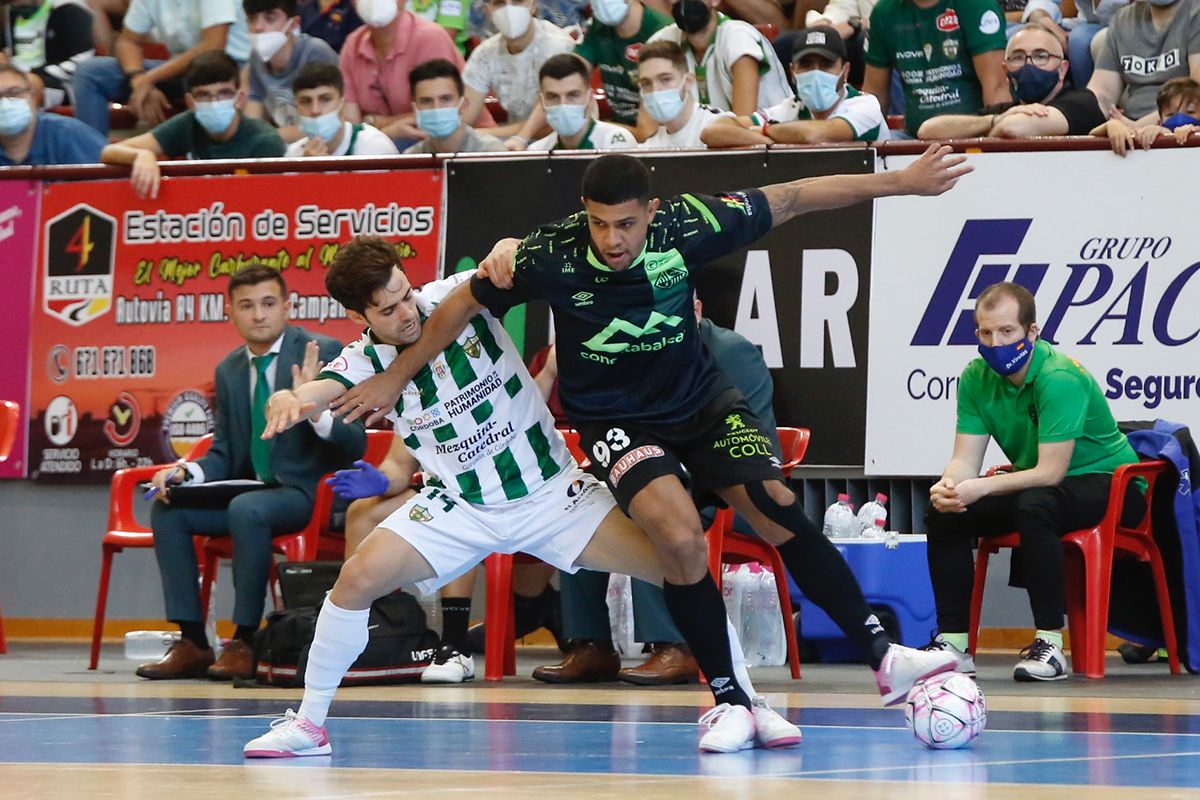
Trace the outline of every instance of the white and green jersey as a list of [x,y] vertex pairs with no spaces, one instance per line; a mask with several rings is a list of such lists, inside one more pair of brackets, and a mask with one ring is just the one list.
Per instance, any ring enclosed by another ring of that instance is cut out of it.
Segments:
[[[474,316],[455,342],[417,372],[388,417],[427,473],[471,504],[496,505],[526,497],[574,462],[538,390],[503,327],[489,312]],[[346,346],[339,357],[323,369],[318,378],[335,380],[349,388],[387,369],[402,348],[380,343],[368,329],[358,340]],[[423,321],[449,292],[471,274],[467,273],[427,284],[416,294],[417,306]]]

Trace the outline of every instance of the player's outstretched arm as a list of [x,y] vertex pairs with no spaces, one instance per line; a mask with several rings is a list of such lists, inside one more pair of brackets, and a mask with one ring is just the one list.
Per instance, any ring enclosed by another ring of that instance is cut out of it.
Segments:
[[329,403],[346,391],[342,384],[334,380],[325,379],[309,381],[292,389],[282,389],[271,395],[266,408],[266,422],[262,438],[268,439],[291,428],[305,418],[319,413],[328,407]]
[[939,195],[952,188],[960,177],[972,171],[973,167],[965,164],[966,156],[952,154],[952,147],[935,145],[930,146],[921,157],[903,170],[864,175],[836,175],[811,178],[763,187],[772,215],[773,225],[779,225],[801,214],[844,207],[880,197],[899,195]]
[[383,419],[399,400],[404,387],[418,371],[451,344],[464,329],[472,317],[485,310],[471,292],[470,281],[466,281],[451,291],[423,324],[420,338],[402,351],[386,370],[352,387],[329,405],[334,416],[343,416],[347,423],[366,415],[366,424],[372,425]]

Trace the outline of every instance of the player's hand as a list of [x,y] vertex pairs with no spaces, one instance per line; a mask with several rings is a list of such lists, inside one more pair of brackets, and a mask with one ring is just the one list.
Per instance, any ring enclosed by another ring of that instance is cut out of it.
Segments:
[[1189,137],[1192,133],[1200,132],[1200,126],[1193,124],[1187,124],[1176,127],[1173,133],[1176,139],[1179,144],[1185,144]]
[[160,470],[153,476],[150,482],[152,487],[157,489],[154,500],[169,505],[169,486],[181,483],[186,472],[186,468],[182,462]]
[[398,376],[389,369],[373,376],[353,387],[330,404],[331,413],[336,417],[344,417],[344,422],[349,423],[363,416],[368,427],[384,419],[389,411],[395,407],[401,396],[403,388],[412,376]]
[[900,173],[904,189],[903,194],[931,196],[939,195],[953,188],[959,178],[973,171],[973,167],[967,164],[965,155],[952,155],[953,150],[950,146],[933,144],[919,158]]
[[321,136],[311,136],[308,139],[303,150],[304,157],[322,157],[330,155],[327,143]]
[[515,264],[515,255],[521,240],[513,238],[507,238],[499,241],[479,265],[477,271],[478,276],[489,279],[497,288],[506,289],[512,288],[513,284],[512,278]]
[[157,199],[161,181],[161,172],[156,155],[148,150],[139,150],[131,167],[130,182],[135,193],[140,199]]
[[345,499],[350,500],[385,495],[390,485],[390,479],[372,464],[363,460],[358,460],[354,462],[355,469],[337,470],[332,477],[326,479],[326,483],[331,486],[336,494]]
[[291,368],[294,388],[316,379],[325,363],[320,360],[320,352],[318,343],[311,339],[306,345],[304,358],[302,366],[293,364]]
[[311,415],[316,410],[316,404],[312,402],[302,403],[298,396],[291,390],[283,389],[271,395],[266,408],[266,422],[261,438],[267,440],[289,429],[305,418]]

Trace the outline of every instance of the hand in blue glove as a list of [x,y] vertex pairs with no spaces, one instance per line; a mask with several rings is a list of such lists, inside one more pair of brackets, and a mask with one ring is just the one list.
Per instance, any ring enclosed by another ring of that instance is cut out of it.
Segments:
[[388,489],[390,481],[386,475],[370,463],[362,460],[358,460],[354,462],[356,469],[337,470],[332,477],[326,479],[326,483],[331,486],[336,494],[345,499],[355,499],[378,496],[384,494]]

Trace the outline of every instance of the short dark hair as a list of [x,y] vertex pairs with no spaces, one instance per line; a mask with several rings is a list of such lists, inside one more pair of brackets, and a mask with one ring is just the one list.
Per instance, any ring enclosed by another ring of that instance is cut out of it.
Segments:
[[630,200],[637,200],[643,204],[649,201],[651,193],[649,170],[637,158],[622,154],[603,155],[593,161],[585,170],[582,181],[582,195],[585,200],[589,200],[605,205],[617,205]]
[[239,68],[236,62],[226,52],[219,50],[210,50],[199,54],[193,58],[187,70],[185,82],[189,92],[196,87],[224,82],[239,83]]
[[415,96],[417,85],[423,81],[441,78],[449,78],[453,80],[460,96],[464,94],[464,84],[458,67],[447,59],[435,58],[424,62],[413,68],[409,74],[410,92]]
[[1161,117],[1166,108],[1170,107],[1177,98],[1183,102],[1191,100],[1200,104],[1200,83],[1189,77],[1183,76],[1167,80],[1160,88],[1156,97],[1156,105]]
[[294,95],[303,90],[309,90],[325,86],[330,86],[336,89],[339,94],[344,94],[344,80],[340,69],[337,65],[320,62],[310,62],[302,66],[293,82],[292,91]]
[[277,9],[284,11],[288,17],[292,17],[296,15],[296,8],[297,4],[296,0],[243,0],[243,8],[246,15],[249,16],[256,13],[261,13]]
[[590,81],[590,71],[587,63],[579,56],[572,53],[560,53],[546,60],[542,65],[538,72],[539,83],[546,78],[561,80],[566,78],[573,74],[579,74],[587,85]]
[[347,309],[363,314],[372,303],[375,293],[386,286],[391,278],[393,268],[398,267],[403,271],[403,265],[393,245],[377,237],[359,236],[342,246],[333,259],[325,278],[326,288],[330,295]]
[[976,300],[975,307],[976,319],[979,309],[991,310],[1003,299],[1010,298],[1016,301],[1018,305],[1018,321],[1027,331],[1036,321],[1036,310],[1035,299],[1030,291],[1021,285],[1010,282],[999,282],[986,287]]
[[232,300],[234,290],[243,286],[251,286],[270,281],[276,282],[280,289],[281,296],[287,296],[287,288],[284,278],[278,270],[260,263],[255,263],[242,267],[231,275],[227,289],[228,295]]
[[670,61],[672,65],[685,74],[691,71],[688,66],[686,55],[680,45],[670,40],[657,40],[643,45],[638,54],[639,63],[656,58]]
[[28,88],[32,89],[32,85],[29,74],[14,64],[10,63],[0,64],[0,74],[9,73],[17,76],[24,84]]

